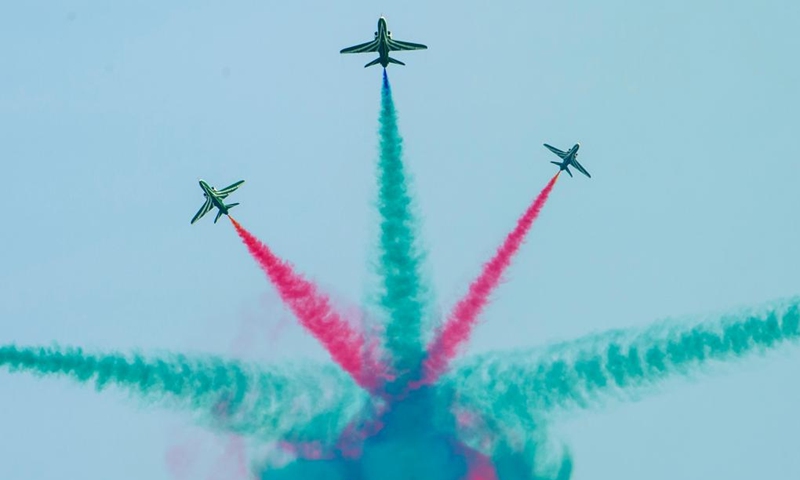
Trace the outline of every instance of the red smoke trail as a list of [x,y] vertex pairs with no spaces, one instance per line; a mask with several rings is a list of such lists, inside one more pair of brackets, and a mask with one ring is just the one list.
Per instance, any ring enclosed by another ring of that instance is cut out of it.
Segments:
[[364,338],[333,310],[328,297],[318,292],[314,285],[292,270],[290,265],[274,255],[270,249],[242,227],[238,222],[229,217],[237,232],[254,258],[258,262],[278,291],[281,298],[290,308],[304,327],[310,331],[323,345],[336,363],[353,377],[359,385],[371,390],[377,385],[374,369],[364,367],[373,367],[371,348],[366,350]]
[[446,322],[438,331],[436,336],[429,346],[428,355],[423,365],[423,379],[420,384],[429,384],[437,379],[457,353],[457,348],[468,339],[479,315],[487,303],[490,295],[499,283],[502,275],[509,265],[513,256],[521,245],[527,233],[538,216],[558,178],[557,173],[540,193],[518,221],[515,229],[509,234],[492,259],[485,264],[480,276],[473,281],[466,296],[460,300]]

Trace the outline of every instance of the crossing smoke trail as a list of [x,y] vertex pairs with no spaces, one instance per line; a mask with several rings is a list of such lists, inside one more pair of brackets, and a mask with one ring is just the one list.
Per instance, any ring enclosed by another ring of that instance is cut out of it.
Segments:
[[466,296],[459,301],[444,325],[439,330],[427,350],[428,355],[423,364],[423,383],[428,384],[436,380],[441,373],[446,369],[448,362],[454,358],[460,345],[468,340],[479,315],[488,302],[491,294],[498,285],[503,274],[510,264],[513,257],[522,244],[528,232],[544,206],[558,178],[556,173],[519,219],[515,228],[506,238],[492,259],[484,265],[482,272],[472,283]]
[[402,157],[402,139],[398,131],[397,117],[387,73],[384,69],[381,96],[380,124],[379,187],[379,197],[378,206],[381,217],[380,232],[380,254],[379,271],[383,284],[381,304],[388,316],[385,332],[386,348],[392,357],[393,364],[398,375],[398,382],[402,382],[405,376],[418,368],[423,355],[422,324],[425,307],[425,289],[421,279],[422,255],[416,245],[415,224]]
[[234,218],[228,217],[253,257],[259,264],[277,289],[280,296],[297,317],[303,326],[317,338],[338,365],[352,376],[360,386],[370,389],[375,388],[377,380],[375,373],[377,365],[369,361],[373,357],[365,346],[365,341],[362,335],[358,332],[334,310],[328,297],[320,293],[314,285],[293,271],[290,265],[275,256],[269,248],[246,230]]
[[[192,430],[180,440],[176,439],[166,453],[164,459],[171,476],[176,480],[185,480],[205,478],[205,480],[257,480],[251,475],[249,458],[253,452],[249,448],[257,445],[257,441],[235,433],[226,434],[206,432],[202,433]],[[270,349],[278,339],[274,331],[261,338],[253,333],[264,320],[251,314],[245,314],[241,321],[236,335],[228,347],[228,354],[240,358],[263,348]],[[223,422],[229,413],[222,403],[219,408],[215,408],[215,419]],[[259,340],[266,340],[265,344],[255,345]],[[204,478],[202,472],[213,472]]]
[[83,384],[94,384],[98,391],[113,385],[128,391],[143,400],[160,403],[165,406],[189,411],[199,416],[198,421],[217,430],[258,437],[263,440],[312,435],[316,438],[333,439],[366,400],[362,390],[335,368],[322,368],[318,366],[284,368],[269,370],[212,357],[190,359],[180,355],[149,358],[140,355],[104,354],[88,354],[79,348],[41,347],[21,347],[6,345],[0,347],[0,369],[6,367],[12,372],[24,372],[45,376],[62,376]]
[[465,405],[479,407],[495,418],[513,417],[513,421],[561,408],[578,407],[587,408],[609,397],[625,398],[674,376],[687,376],[716,364],[766,352],[800,339],[800,300],[795,299],[785,303],[776,304],[759,313],[746,312],[722,317],[710,322],[690,327],[665,323],[637,332],[623,331],[591,336],[545,349],[538,353],[499,354],[474,357],[449,375],[446,383],[460,390]]

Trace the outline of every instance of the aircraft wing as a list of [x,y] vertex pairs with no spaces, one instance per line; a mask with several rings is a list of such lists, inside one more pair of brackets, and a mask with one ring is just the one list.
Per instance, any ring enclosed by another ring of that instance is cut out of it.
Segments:
[[571,162],[572,165],[579,171],[588,177],[591,178],[591,176],[585,169],[577,160],[573,158]]
[[562,159],[566,157],[567,153],[567,152],[562,151],[550,145],[546,144],[544,144],[545,147],[558,156]]
[[375,38],[375,40],[343,49],[339,52],[343,54],[352,53],[357,53],[374,52],[378,51],[379,44],[379,40]]
[[388,46],[390,51],[415,50],[427,49],[426,45],[407,42],[390,39],[388,39]]
[[194,223],[210,211],[213,205],[211,198],[207,198],[205,203],[191,220],[190,224]]
[[241,180],[222,189],[217,192],[218,197],[225,199],[230,193],[234,192],[240,186],[244,183],[244,180]]

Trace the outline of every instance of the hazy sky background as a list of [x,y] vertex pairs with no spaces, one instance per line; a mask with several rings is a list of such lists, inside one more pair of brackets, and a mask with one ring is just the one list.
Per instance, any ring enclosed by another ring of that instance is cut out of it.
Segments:
[[[380,68],[362,69],[372,55],[338,55],[338,49],[371,39],[378,16],[384,13],[395,38],[428,44],[430,50],[395,54],[409,66],[389,69],[430,260],[429,269],[440,307],[446,311],[555,170],[543,141],[564,148],[581,141],[581,161],[594,178],[562,178],[471,343],[469,352],[539,345],[605,329],[646,325],[667,316],[724,311],[800,293],[800,232],[797,146],[800,73],[800,5],[795,1],[550,2],[353,2],[334,7],[332,2],[76,2],[5,2],[0,9],[0,168],[4,186],[0,260],[0,344],[82,346],[90,350],[235,354],[272,363],[291,358],[326,359],[322,349],[295,324],[227,222],[188,224],[203,200],[197,178],[221,187],[241,178],[248,182],[235,194],[237,220],[344,302],[357,305],[365,296],[377,229],[374,210]],[[554,432],[574,450],[576,480],[611,478],[622,480],[800,478],[799,348],[786,348],[771,356],[723,368],[721,374],[672,383],[637,403],[613,403],[600,412],[579,412]],[[116,391],[98,393],[63,379],[43,379],[0,372],[0,479],[170,479],[164,454],[182,438],[200,435],[185,415],[145,408]]]

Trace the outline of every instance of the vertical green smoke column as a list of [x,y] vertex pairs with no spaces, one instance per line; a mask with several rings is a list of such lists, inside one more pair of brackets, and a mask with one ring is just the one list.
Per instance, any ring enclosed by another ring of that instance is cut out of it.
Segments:
[[423,296],[425,292],[421,279],[422,254],[417,247],[415,235],[415,220],[412,213],[412,205],[402,158],[402,139],[398,131],[397,118],[387,74],[384,69],[381,97],[380,126],[379,189],[378,205],[381,217],[380,234],[380,253],[379,272],[383,282],[380,302],[388,317],[385,332],[385,346],[391,356],[398,384],[402,383],[417,371],[423,353],[422,324],[425,307]]

